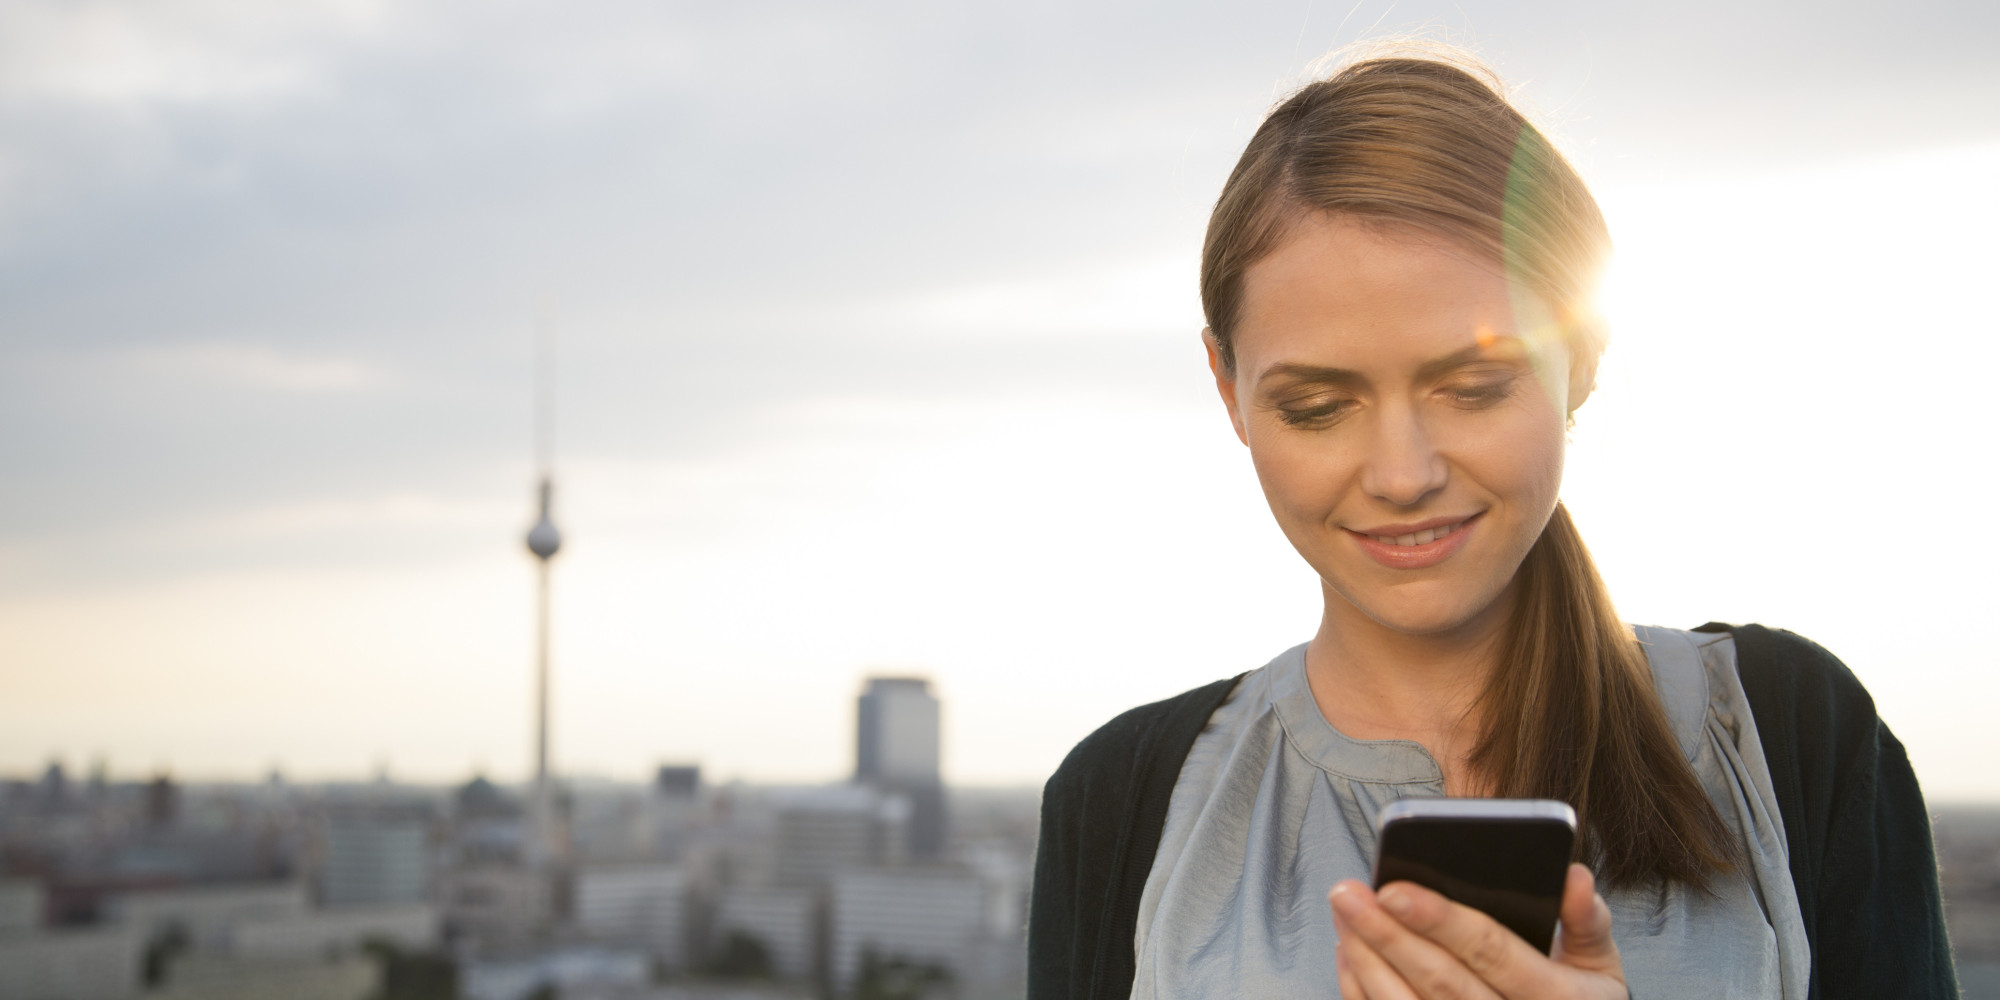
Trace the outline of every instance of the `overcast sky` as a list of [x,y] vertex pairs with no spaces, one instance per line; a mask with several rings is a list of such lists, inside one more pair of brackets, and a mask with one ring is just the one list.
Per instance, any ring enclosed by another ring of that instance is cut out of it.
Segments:
[[559,481],[556,758],[566,770],[632,778],[663,760],[699,760],[719,777],[819,781],[851,767],[852,699],[868,671],[925,672],[946,700],[947,771],[963,782],[1038,781],[1088,729],[1125,707],[1253,667],[1312,633],[1318,592],[1272,525],[1202,369],[1194,265],[1209,204],[1261,113],[1339,45],[1413,28],[1475,46],[1570,152],[1603,201],[1621,252],[1604,389],[1582,413],[1566,491],[1628,617],[1674,625],[1752,618],[1797,629],[1841,653],[1875,692],[1936,795],[2000,798],[2000,778],[1972,762],[1999,758],[2000,655],[1972,638],[1995,598],[2000,546],[1980,524],[1996,482],[1986,377],[2000,360],[1991,292],[2000,219],[2000,14],[1992,5],[1459,3],[999,4],[13,1],[0,18],[0,773],[104,758],[115,774],[260,775],[521,776],[528,763],[531,328],[539,315],[556,330]]

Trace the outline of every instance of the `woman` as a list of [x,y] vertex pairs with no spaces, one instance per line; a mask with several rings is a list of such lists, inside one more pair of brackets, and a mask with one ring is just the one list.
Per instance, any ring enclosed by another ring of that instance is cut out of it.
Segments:
[[[1610,239],[1582,181],[1534,128],[1473,72],[1425,57],[1361,61],[1289,98],[1259,128],[1217,200],[1204,248],[1201,280],[1210,370],[1281,528],[1321,579],[1324,615],[1313,639],[1252,672],[1125,713],[1079,744],[1046,787],[1030,925],[1032,998],[1340,995],[1352,998],[1628,996],[1861,997],[1956,997],[1924,804],[1902,750],[1851,673],[1810,641],[1755,626],[1636,630],[1621,623],[1558,495],[1569,419],[1591,392],[1604,337],[1590,300]],[[1580,816],[1580,865],[1571,866],[1554,956],[1539,953],[1483,915],[1404,882],[1371,892],[1372,820],[1383,804],[1410,795],[1541,797],[1567,800]]]

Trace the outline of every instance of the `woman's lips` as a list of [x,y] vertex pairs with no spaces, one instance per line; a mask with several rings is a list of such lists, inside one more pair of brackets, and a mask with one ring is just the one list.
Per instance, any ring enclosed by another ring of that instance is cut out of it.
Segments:
[[1393,569],[1419,569],[1435,565],[1447,558],[1465,543],[1473,527],[1482,515],[1477,514],[1457,521],[1433,522],[1406,530],[1400,535],[1367,534],[1349,529],[1348,533],[1365,552],[1379,563]]

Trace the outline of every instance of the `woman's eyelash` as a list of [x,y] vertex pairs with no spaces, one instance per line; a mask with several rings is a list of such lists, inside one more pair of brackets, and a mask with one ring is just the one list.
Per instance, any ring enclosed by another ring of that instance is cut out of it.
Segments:
[[1446,391],[1455,401],[1470,404],[1489,403],[1498,401],[1510,395],[1515,381],[1511,378],[1493,381],[1449,387]]
[[1289,405],[1281,404],[1276,407],[1281,419],[1286,423],[1293,426],[1302,426],[1323,423],[1339,415],[1351,406],[1351,400],[1335,400],[1312,405]]
[[[1354,399],[1317,400],[1281,401],[1271,404],[1281,420],[1291,426],[1313,426],[1326,424],[1346,413],[1355,403]],[[1452,402],[1459,405],[1476,407],[1494,404],[1510,396],[1515,388],[1515,377],[1509,377],[1464,383],[1445,387],[1443,391]]]

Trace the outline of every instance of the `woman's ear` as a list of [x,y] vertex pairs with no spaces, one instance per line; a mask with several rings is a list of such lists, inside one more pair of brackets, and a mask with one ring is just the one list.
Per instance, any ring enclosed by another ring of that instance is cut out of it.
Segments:
[[1607,341],[1600,319],[1575,323],[1570,326],[1564,339],[1570,359],[1567,392],[1567,410],[1571,416],[1589,397],[1595,388],[1599,365]]
[[1206,351],[1211,372],[1215,379],[1218,393],[1224,403],[1237,437],[1247,447],[1247,435],[1238,403],[1234,374],[1223,361],[1219,345],[1211,328],[1203,327],[1202,338]]
[[1595,388],[1601,350],[1587,343],[1572,348],[1568,384],[1567,409],[1571,415],[1583,405]]

